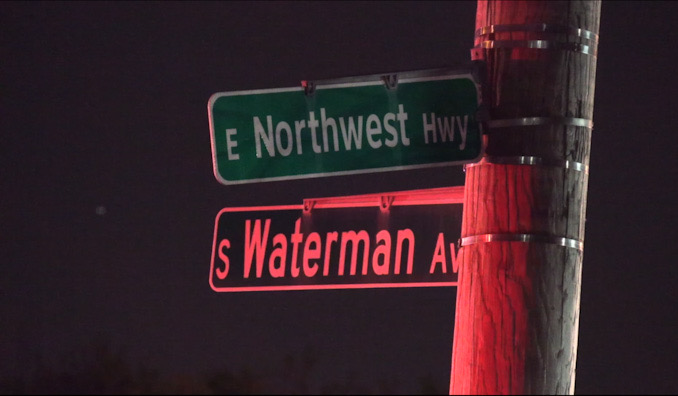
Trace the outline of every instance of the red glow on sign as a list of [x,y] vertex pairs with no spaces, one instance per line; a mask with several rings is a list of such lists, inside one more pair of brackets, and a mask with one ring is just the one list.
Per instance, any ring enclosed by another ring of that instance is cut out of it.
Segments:
[[457,275],[456,244],[460,233],[463,187],[410,191],[305,200],[303,205],[225,208],[217,215],[209,280],[212,289],[219,292],[371,288],[456,286]]

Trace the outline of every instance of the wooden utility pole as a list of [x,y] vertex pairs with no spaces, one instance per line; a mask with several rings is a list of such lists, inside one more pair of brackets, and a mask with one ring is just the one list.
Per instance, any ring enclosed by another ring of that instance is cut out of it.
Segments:
[[485,154],[481,162],[466,167],[466,174],[460,274],[456,312],[450,394],[573,394],[578,333],[582,263],[598,36],[601,5],[599,1],[513,1],[479,0],[477,9],[475,44],[471,57],[481,64],[485,74],[483,98],[488,114]]

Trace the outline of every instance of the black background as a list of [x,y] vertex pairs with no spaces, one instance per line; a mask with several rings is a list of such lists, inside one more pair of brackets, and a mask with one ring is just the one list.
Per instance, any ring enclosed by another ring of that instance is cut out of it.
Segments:
[[[0,176],[2,191],[0,202],[0,377],[64,370],[99,342],[121,351],[130,363],[143,363],[174,379],[214,370],[239,371],[248,368],[271,392],[321,392],[329,383],[348,392],[448,392],[456,289],[448,288],[215,294],[207,284],[215,215],[226,206],[300,204],[304,198],[463,185],[462,167],[233,186],[221,186],[213,176],[206,100],[215,92],[296,86],[303,80],[452,66],[468,61],[473,39],[475,1],[448,2],[4,2],[0,8]],[[676,31],[670,19],[678,12],[676,2],[605,2],[602,8],[587,211],[576,388],[576,393],[678,393],[676,326],[676,181],[677,177],[675,89]]]
[[[379,198],[374,196],[371,206],[340,208],[317,207],[307,212],[303,210],[276,210],[276,207],[233,212],[225,211],[218,215],[214,245],[211,285],[222,291],[236,291],[244,287],[275,287],[313,285],[345,285],[390,284],[394,287],[406,287],[414,283],[457,282],[450,251],[451,243],[457,252],[461,229],[463,204],[441,204],[432,199],[428,205],[395,205],[383,211],[379,206]],[[274,277],[268,268],[271,262],[276,271],[282,268],[284,276]],[[338,270],[343,246],[345,255],[343,271]],[[257,275],[258,250],[262,265],[262,273]],[[326,255],[329,255],[328,274],[324,274]],[[388,231],[388,241],[377,233],[383,230]],[[248,248],[253,247],[250,260],[246,259]],[[359,242],[361,235],[366,235],[369,242]],[[273,239],[279,234],[284,237],[281,243]],[[224,280],[217,277],[217,271],[222,274],[227,271]],[[439,234],[443,234],[441,246],[438,245]],[[399,243],[401,230],[406,237]],[[376,274],[374,263],[383,273]],[[222,240],[228,240],[228,245],[221,246]],[[293,266],[300,270],[293,276]],[[221,257],[219,252],[227,258],[228,265]],[[304,266],[309,265],[309,276]],[[412,268],[408,271],[411,256]],[[435,267],[430,270],[435,257]],[[333,240],[329,233],[336,233]],[[298,233],[295,224],[299,220]],[[313,258],[312,254],[318,254],[319,258]],[[246,271],[246,263],[252,266]],[[308,245],[309,255],[305,253]]]

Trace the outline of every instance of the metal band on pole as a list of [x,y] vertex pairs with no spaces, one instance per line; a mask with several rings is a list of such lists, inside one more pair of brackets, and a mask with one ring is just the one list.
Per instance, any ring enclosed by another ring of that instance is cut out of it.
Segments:
[[461,238],[460,244],[462,247],[478,243],[495,242],[516,242],[539,243],[547,243],[575,249],[583,252],[583,241],[567,238],[554,236],[533,234],[485,234],[465,237]]
[[571,35],[598,42],[599,38],[599,35],[588,30],[567,26],[540,23],[535,24],[515,24],[493,25],[488,25],[476,30],[475,35],[477,37],[499,32],[536,32],[566,34]]
[[[509,48],[543,49],[554,50],[563,50],[582,53],[593,56],[597,56],[597,48],[599,36],[591,31],[575,27],[549,24],[506,24],[502,25],[491,25],[485,26],[476,30],[475,35],[476,39],[482,40],[473,48],[472,55],[475,59],[483,58],[484,54],[477,50],[486,49]],[[534,33],[555,34],[569,36],[555,40],[534,39],[530,40],[494,40],[493,33],[514,32]],[[484,40],[483,36],[489,36],[487,40]],[[573,42],[582,40],[586,42]]]
[[503,119],[488,120],[486,125],[490,128],[517,127],[524,126],[546,125],[553,124],[559,124],[571,126],[583,127],[591,129],[593,128],[593,121],[589,119],[570,117],[521,117],[523,118]]
[[570,43],[554,41],[538,40],[488,40],[482,42],[474,48],[479,49],[514,48],[541,49],[565,50],[595,56],[597,55],[597,46],[578,43]]
[[580,162],[559,159],[538,157],[534,156],[485,156],[481,162],[466,164],[466,167],[471,167],[481,165],[485,163],[493,164],[516,165],[537,165],[562,168],[582,172],[589,175],[589,166]]

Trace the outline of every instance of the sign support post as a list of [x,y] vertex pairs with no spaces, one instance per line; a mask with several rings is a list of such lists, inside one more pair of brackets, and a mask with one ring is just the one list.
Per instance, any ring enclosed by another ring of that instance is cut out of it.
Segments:
[[479,163],[467,165],[462,226],[459,278],[450,385],[450,394],[573,394],[578,332],[584,233],[600,9],[601,1],[514,1],[480,0],[477,7],[475,44],[471,58],[483,63],[486,71],[483,100],[488,110],[485,154]]

